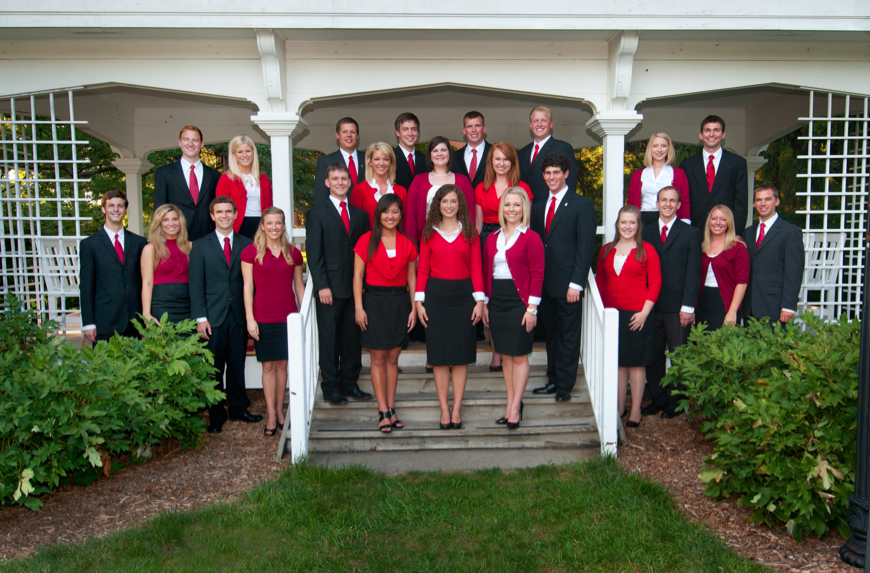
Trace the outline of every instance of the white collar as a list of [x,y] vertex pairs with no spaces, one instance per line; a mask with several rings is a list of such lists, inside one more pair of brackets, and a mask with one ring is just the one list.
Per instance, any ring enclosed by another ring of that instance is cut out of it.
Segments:
[[201,160],[198,159],[195,163],[191,163],[186,160],[183,156],[180,160],[182,167],[185,172],[189,171],[190,167],[192,166],[198,169],[202,164]]
[[349,157],[353,156],[356,167],[359,168],[357,153],[356,148],[352,153],[348,153],[341,148],[339,149],[344,159],[346,165],[349,161]]
[[377,201],[383,196],[387,194],[391,194],[394,193],[393,186],[392,184],[388,179],[387,184],[387,188],[386,192],[382,194],[380,190],[379,186],[374,178],[370,181],[370,185],[375,191],[374,195]]
[[668,223],[664,222],[659,216],[658,223],[659,232],[661,232],[664,226],[667,225],[668,227],[668,232],[673,229],[673,227],[677,220],[676,214],[673,219]]
[[544,139],[539,143],[535,142],[533,138],[532,146],[537,145],[539,146],[539,152],[547,142],[552,136],[552,134],[550,134]]
[[114,240],[115,235],[117,234],[120,240],[123,244],[124,238],[124,227],[122,227],[117,233],[108,228],[108,226],[104,225],[103,229],[109,236],[111,240]]
[[448,236],[438,225],[432,228],[441,235],[447,242],[451,243],[461,234],[462,230],[462,223],[458,222],[457,229],[452,233]]
[[715,153],[710,154],[706,149],[702,150],[705,165],[709,162],[709,158],[712,154],[714,161],[718,163],[722,156],[723,149],[720,144],[720,146]]
[[482,140],[478,146],[476,147],[471,146],[471,144],[467,144],[465,148],[465,154],[469,156],[472,155],[472,150],[477,150],[480,155],[484,149],[486,144],[485,140]]
[[772,226],[776,221],[778,218],[778,213],[774,212],[774,214],[766,221],[759,221],[759,229],[762,222],[765,226],[765,231],[769,231]]
[[554,195],[548,190],[548,195],[547,202],[550,202],[551,198],[555,197],[557,206],[562,200],[566,194],[568,190],[567,184],[561,191]]
[[215,229],[215,232],[218,238],[220,245],[223,246],[223,239],[225,238],[229,238],[231,247],[232,247],[234,237],[234,233],[231,229],[229,235],[223,235],[219,230]]
[[503,227],[499,230],[497,238],[497,250],[501,251],[511,248],[516,242],[520,236],[526,232],[528,228],[521,225],[515,231],[512,235],[509,241],[510,244],[506,244],[505,233]]
[[346,205],[347,203],[347,198],[346,196],[344,200],[341,200],[337,198],[330,193],[329,198],[334,205],[336,209],[341,209],[341,205],[339,204],[343,201]]
[[406,158],[410,155],[414,155],[415,148],[410,150],[406,149],[400,142],[398,147],[399,147]]
[[662,168],[657,178],[655,175],[654,167],[652,166],[647,167],[642,171],[641,176],[642,181],[654,182],[660,179],[666,180],[669,185],[673,178],[673,166],[665,164]]

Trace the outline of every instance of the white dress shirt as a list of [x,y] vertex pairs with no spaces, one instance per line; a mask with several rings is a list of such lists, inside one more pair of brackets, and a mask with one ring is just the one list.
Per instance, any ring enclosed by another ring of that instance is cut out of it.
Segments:
[[473,156],[472,149],[476,150],[478,163],[476,169],[479,171],[483,167],[485,170],[485,166],[482,163],[482,154],[485,148],[485,141],[481,141],[479,145],[474,148],[469,144],[465,146],[464,160],[465,160],[466,169],[470,177],[470,169]]
[[646,167],[641,174],[641,182],[642,186],[641,193],[641,211],[659,211],[656,205],[659,191],[663,188],[672,185],[674,177],[673,167],[669,165],[664,165],[661,170],[658,177],[655,176],[654,167]]
[[[671,221],[667,223],[660,218],[658,220],[659,235],[661,235],[662,229],[666,224],[668,228],[665,233],[666,237],[670,234],[672,227],[676,220],[676,216]],[[679,311],[685,313],[693,314],[695,310],[694,307],[683,305]]]
[[[224,244],[224,239],[229,238],[230,251],[232,252],[233,243],[234,237],[234,233],[231,229],[229,235],[223,235],[220,231],[216,229],[215,231],[221,250],[223,250]],[[198,317],[195,322],[200,323],[208,321],[207,317]]]
[[246,205],[244,217],[253,217],[260,218],[262,214],[260,186],[259,181],[259,176],[252,174],[243,174],[242,179],[246,192]]
[[349,164],[349,158],[353,155],[356,172],[355,176],[359,174],[360,161],[359,154],[358,150],[355,149],[352,153],[347,153],[343,148],[339,148],[343,158],[346,166],[350,169]]
[[722,155],[723,151],[721,146],[715,153],[711,154],[704,149],[702,152],[704,161],[703,168],[706,174],[707,165],[709,161],[709,158],[712,154],[714,168],[716,173],[718,173],[718,169]]
[[615,273],[619,276],[624,265],[627,259],[628,255],[622,255],[614,254],[614,260],[613,264]]
[[538,147],[538,154],[542,150],[547,141],[553,136],[549,135],[538,143],[533,140],[532,143],[531,152],[529,157],[531,163],[535,155],[535,145],[539,146]]
[[[711,262],[707,273],[705,279],[704,287],[718,288],[718,282],[716,278],[712,263],[712,259],[719,255],[713,256],[708,256],[711,260]],[[726,312],[730,309],[726,308]]]
[[379,185],[377,184],[375,179],[373,178],[370,183],[370,186],[375,189],[374,198],[376,202],[385,195],[394,193],[393,186],[392,184],[388,179],[387,184],[387,188],[386,192],[382,194],[380,191]]
[[426,213],[427,215],[431,206],[431,203],[437,191],[442,187],[441,183],[436,185],[432,185],[427,193],[426,198]]
[[202,189],[203,163],[199,160],[194,164],[189,163],[183,156],[180,160],[181,165],[184,175],[185,180],[189,190],[190,184],[190,167],[193,165],[200,191]]
[[[565,196],[568,191],[568,187],[566,185],[561,191],[554,195],[550,192],[546,200],[546,204],[544,210],[544,225],[546,229],[547,214],[549,210],[551,201],[554,196],[556,199],[554,214],[554,218],[555,220],[555,215],[560,207]],[[583,289],[580,285],[573,283],[569,283],[569,288],[581,291],[582,293]]]
[[[103,229],[107,233],[109,237],[110,242],[114,247],[115,241],[115,235],[118,234],[118,241],[121,245],[123,251],[124,250],[125,242],[124,228],[122,227],[120,231],[117,232],[113,231],[104,225]],[[82,327],[82,332],[96,329],[96,324],[90,324]]]
[[329,196],[330,201],[332,202],[338,213],[340,217],[342,209],[341,206],[341,202],[345,202],[345,206],[348,210],[348,217],[349,215],[349,210],[347,196],[344,200],[340,200],[331,194]]
[[[509,240],[505,241],[505,235],[503,230],[498,231],[496,247],[497,251],[494,257],[493,264],[493,279],[513,279],[507,262],[506,253],[517,242],[518,238],[528,230],[528,228],[520,226],[515,231]],[[540,297],[529,296],[529,304],[539,305],[541,301]],[[490,304],[488,296],[485,300],[486,304]]]

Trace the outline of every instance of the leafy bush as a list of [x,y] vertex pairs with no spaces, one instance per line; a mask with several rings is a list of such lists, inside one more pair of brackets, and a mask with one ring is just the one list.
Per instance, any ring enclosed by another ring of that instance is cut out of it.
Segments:
[[713,333],[694,327],[688,343],[673,353],[665,384],[684,383],[690,400],[683,400],[679,408],[686,412],[691,401],[693,414],[702,418],[701,432],[716,445],[700,477],[707,485],[705,493],[714,498],[738,495],[738,503],[754,508],[756,522],[771,524],[782,522],[797,541],[807,534],[824,535],[834,526],[847,538],[848,498],[854,490],[860,323],[841,318],[840,323],[828,324],[805,314],[806,332],[792,322],[786,329],[755,321],[746,328],[723,328]]
[[146,328],[136,324],[143,339],[115,337],[109,341],[79,350],[51,336],[52,323],[37,324],[35,312],[22,310],[20,302],[9,294],[5,300],[6,312],[0,316],[0,505],[21,504],[35,510],[43,505],[36,496],[52,491],[65,480],[87,483],[119,466],[120,457],[131,455],[135,459],[146,457],[151,445],[172,437],[180,441],[183,448],[195,447],[206,426],[197,412],[225,396],[213,386],[213,358],[198,336],[184,336],[196,327],[192,319],[176,325],[166,322]]

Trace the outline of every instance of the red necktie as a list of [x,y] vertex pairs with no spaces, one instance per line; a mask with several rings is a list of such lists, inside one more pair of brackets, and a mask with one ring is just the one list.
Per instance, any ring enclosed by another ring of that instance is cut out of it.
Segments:
[[712,192],[713,185],[715,180],[716,171],[713,162],[714,156],[710,155],[706,170],[706,174],[708,186],[708,191]]
[[534,163],[539,151],[539,146],[540,145],[536,144],[535,145],[534,151],[531,163]]
[[413,178],[415,174],[414,153],[412,152],[408,154],[408,162]]
[[551,198],[550,208],[549,206],[546,218],[545,230],[548,235],[552,221],[554,217],[556,197],[555,196]]
[[119,234],[115,234],[115,239],[114,246],[120,260],[123,265],[124,259],[124,255],[123,248],[119,240]]
[[230,265],[231,261],[231,253],[230,242],[229,237],[224,237],[224,248],[223,248],[226,259],[228,266]]
[[756,243],[756,249],[758,249],[763,240],[765,233],[765,223],[761,222],[758,237]]
[[477,149],[472,149],[473,156],[470,164],[469,173],[469,177],[473,182],[476,172],[478,163],[477,158]]
[[345,227],[346,231],[349,236],[350,229],[350,225],[349,216],[345,201],[340,201],[341,213],[341,217]]
[[349,171],[351,180],[353,185],[356,185],[357,181],[357,171],[354,160],[353,155],[349,155],[348,167]]
[[668,228],[665,224],[662,228],[661,234],[661,238],[663,245],[666,241]]
[[199,192],[198,181],[195,172],[195,166],[191,165],[190,167],[189,184],[189,189],[194,203],[197,204],[198,200]]

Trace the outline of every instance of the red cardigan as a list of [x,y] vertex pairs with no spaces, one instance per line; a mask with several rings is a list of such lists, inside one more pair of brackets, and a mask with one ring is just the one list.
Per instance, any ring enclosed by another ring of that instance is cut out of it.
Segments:
[[648,243],[644,242],[645,262],[638,262],[635,257],[636,249],[632,249],[627,258],[620,274],[616,274],[613,264],[617,249],[612,249],[605,259],[604,254],[606,243],[598,255],[596,281],[605,308],[615,308],[628,311],[641,311],[646,301],[656,302],[661,288],[661,280],[660,259],[654,247]]
[[[506,251],[506,257],[509,270],[518,293],[525,306],[529,306],[529,296],[541,298],[544,274],[544,247],[539,235],[528,228],[525,233],[521,233],[512,247]],[[491,297],[494,265],[494,258],[497,252],[497,244],[498,236],[504,231],[500,229],[488,236],[484,246],[483,268],[484,290],[487,301]]]
[[[415,177],[408,191],[408,200],[405,209],[406,220],[405,231],[420,246],[422,233],[425,227],[427,215],[426,210],[426,199],[428,192],[432,185],[429,181],[429,173],[421,173]],[[455,185],[461,189],[466,199],[472,224],[475,224],[475,202],[474,193],[470,182],[466,176],[459,174],[455,174]]]
[[[676,214],[679,219],[691,220],[689,190],[689,185],[685,172],[681,169],[673,167],[674,174],[672,184],[679,192],[681,204]],[[633,173],[630,181],[628,199],[627,203],[640,209],[642,202],[642,188],[641,175],[644,169],[640,169]]]
[[[377,205],[373,195],[379,190],[371,186],[369,182],[363,181],[355,185],[351,192],[350,204],[359,208],[367,212],[370,220],[370,226],[374,227],[374,215]],[[393,184],[392,189],[394,194],[400,198],[402,202],[402,209],[407,212],[407,191],[401,186]]]
[[[747,248],[742,242],[736,242],[732,247],[713,258],[708,257],[706,252],[702,253],[699,298],[704,286],[708,270],[712,264],[726,313],[730,309],[736,287],[740,284],[748,284],[750,269],[750,260]],[[741,301],[740,310],[744,306]]]
[[[247,203],[247,193],[241,178],[230,179],[226,172],[219,179],[216,190],[216,196],[227,195],[235,202],[237,209],[237,216],[233,226],[234,232],[239,232],[243,221]],[[273,206],[272,189],[270,180],[266,174],[259,174],[260,192],[261,212],[267,208]]]
[[483,293],[483,283],[481,271],[481,251],[478,237],[475,231],[473,240],[469,242],[461,235],[456,238],[451,242],[446,241],[437,231],[433,231],[432,235],[428,241],[424,241],[421,247],[417,270],[416,293],[425,293],[427,283],[430,277],[447,280],[461,280],[471,278],[473,286],[475,292]]

